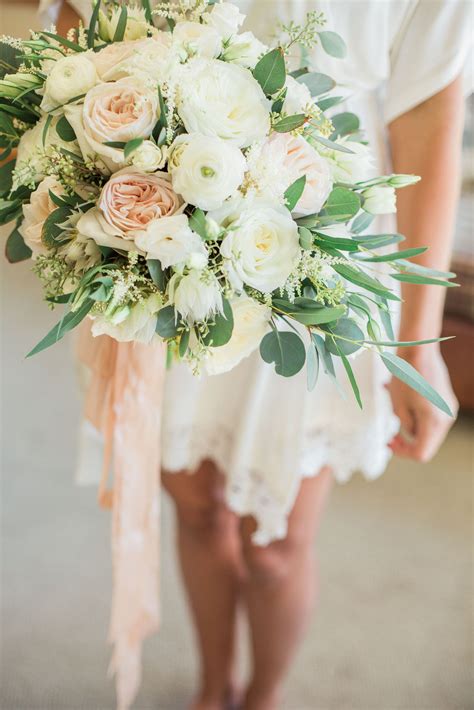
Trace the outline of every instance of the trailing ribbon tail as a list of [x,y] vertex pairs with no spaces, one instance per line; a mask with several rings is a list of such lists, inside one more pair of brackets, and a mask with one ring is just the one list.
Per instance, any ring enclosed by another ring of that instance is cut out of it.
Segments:
[[[104,507],[112,507],[113,594],[109,638],[114,647],[110,670],[116,675],[117,710],[128,710],[137,694],[141,679],[141,653],[143,640],[159,628],[159,590],[158,585],[159,555],[160,430],[165,360],[165,347],[162,342],[146,345],[138,343],[120,343],[107,336],[92,337],[89,324],[81,325],[78,347],[79,360],[92,371],[86,394],[85,415],[102,432],[105,442],[103,475],[99,490],[99,502]],[[112,460],[114,477],[113,488],[107,489],[107,480]]]

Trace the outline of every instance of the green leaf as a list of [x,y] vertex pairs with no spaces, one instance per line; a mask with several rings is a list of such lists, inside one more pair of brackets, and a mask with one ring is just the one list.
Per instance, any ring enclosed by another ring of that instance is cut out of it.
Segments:
[[299,297],[292,303],[284,299],[273,298],[272,305],[276,312],[282,313],[302,324],[308,326],[315,325],[319,325],[335,321],[345,315],[347,309],[344,305],[330,306],[325,306],[307,298]]
[[0,167],[0,196],[7,196],[10,192],[12,187],[13,171],[15,167],[15,160],[10,160]]
[[448,288],[453,287],[458,287],[459,284],[447,281],[419,275],[417,274],[401,273],[395,274],[393,273],[389,275],[394,279],[398,281],[403,282],[414,284],[425,285],[431,285],[440,286]]
[[453,416],[451,411],[448,405],[445,401],[434,389],[418,372],[414,367],[405,360],[392,353],[381,352],[380,357],[391,374],[403,382],[416,391],[441,410],[450,416]]
[[307,377],[307,388],[309,392],[313,391],[317,383],[319,372],[319,354],[312,339],[308,346],[306,355]]
[[205,345],[213,347],[220,347],[228,343],[232,335],[234,324],[234,320],[232,308],[228,300],[223,299],[223,314],[217,314],[213,323],[209,325],[209,333],[202,339]]
[[286,80],[286,71],[284,55],[281,48],[276,48],[264,55],[257,63],[253,71],[253,75],[260,85],[266,95],[272,95],[283,88]]
[[365,273],[351,266],[343,264],[333,264],[332,267],[338,274],[348,281],[362,287],[367,290],[382,296],[387,299],[396,301],[400,301],[399,297],[384,286],[381,282]]
[[82,52],[86,50],[80,45],[67,39],[58,34],[52,33],[48,31],[42,31],[41,34],[47,37],[76,52]]
[[454,339],[456,336],[447,336],[443,337],[422,340],[414,341],[397,341],[393,340],[387,341],[383,341],[379,339],[369,340],[365,340],[364,343],[372,345],[382,346],[387,347],[410,347],[419,345],[423,345],[441,342]]
[[113,40],[114,43],[123,41],[126,29],[127,24],[128,14],[127,7],[123,4],[120,14],[119,18],[114,35]]
[[128,141],[124,147],[124,158],[126,159],[143,143],[144,139],[144,138],[140,137],[139,138],[135,138]]
[[338,33],[331,31],[320,31],[318,33],[322,46],[326,53],[335,58],[344,58],[347,53],[347,47],[342,37]]
[[302,195],[304,191],[306,182],[306,175],[303,175],[294,181],[287,189],[284,194],[286,205],[289,211],[293,211]]
[[200,208],[196,208],[192,214],[189,219],[189,225],[191,229],[195,232],[205,241],[209,238],[207,231],[206,217],[204,212]]
[[312,250],[314,243],[314,237],[311,231],[305,227],[303,226],[298,228],[300,246],[305,250]]
[[357,252],[359,250],[359,246],[356,240],[350,238],[340,237],[333,237],[320,232],[316,232],[316,239],[321,242],[336,249],[343,251],[353,252]]
[[405,240],[404,235],[396,234],[385,234],[363,235],[357,235],[357,240],[365,249],[375,249],[388,246],[394,244],[399,243]]
[[333,361],[331,353],[327,349],[326,344],[323,338],[319,335],[315,333],[312,333],[311,336],[314,344],[318,352],[325,374],[328,375],[337,385],[337,380]]
[[306,85],[310,92],[313,98],[326,93],[333,89],[336,85],[332,78],[325,74],[314,72],[310,72],[302,75],[296,80]]
[[160,86],[158,86],[158,92],[160,112],[160,117],[161,127],[168,127],[167,113],[167,109],[161,90]]
[[340,356],[347,374],[353,392],[360,409],[364,408],[363,407],[359,389],[351,366],[346,356],[341,351]]
[[318,101],[317,105],[323,112],[335,106],[344,101],[344,97],[338,96],[332,96],[330,97],[324,98]]
[[340,144],[318,135],[313,135],[312,140],[319,142],[327,148],[337,151],[350,154],[354,154],[354,151],[353,151],[345,145]]
[[144,9],[146,22],[147,21],[150,25],[153,25],[153,16],[151,7],[150,0],[141,0],[143,9]]
[[391,341],[395,340],[395,337],[391,317],[390,311],[386,300],[380,296],[376,296],[376,300],[379,311],[381,321],[387,336]]
[[359,118],[355,114],[348,112],[344,112],[331,117],[331,121],[334,127],[334,131],[331,136],[335,138],[348,135],[358,130],[360,126]]
[[27,358],[38,353],[54,344],[63,338],[65,334],[78,325],[87,315],[94,304],[93,299],[86,299],[77,311],[71,311],[65,315],[33,349],[28,353]]
[[353,310],[360,315],[371,317],[371,312],[369,304],[358,294],[352,292],[346,299],[347,305]]
[[154,284],[158,287],[161,292],[165,291],[167,280],[165,272],[163,269],[160,261],[156,259],[148,259],[147,264],[148,270]]
[[125,143],[127,142],[119,141],[107,141],[102,144],[105,145],[105,146],[123,150],[127,144]]
[[281,332],[276,329],[265,335],[260,344],[260,353],[264,361],[268,363],[274,363],[277,374],[281,375],[285,377],[290,377],[298,373],[304,365],[306,357],[305,347],[301,339],[296,333],[290,332]]
[[180,358],[182,358],[185,356],[189,346],[190,336],[190,329],[185,329],[180,337],[178,350]]
[[354,255],[354,258],[364,262],[376,262],[374,263],[396,261],[402,258],[409,258],[423,253],[427,251],[427,247],[416,248],[408,249],[375,256],[370,256],[363,253]]
[[10,263],[17,263],[28,259],[31,257],[32,253],[31,249],[26,245],[17,227],[10,233],[10,234],[7,240],[5,250],[5,256]]
[[302,126],[306,122],[307,118],[305,114],[295,114],[281,119],[273,126],[273,130],[279,133],[285,133],[290,132]]
[[53,115],[49,114],[45,122],[42,133],[42,146],[45,148],[47,135],[53,119]]
[[432,277],[436,278],[447,279],[456,278],[456,273],[452,272],[442,271],[425,267],[425,266],[407,261],[401,260],[398,265],[401,266],[408,271],[408,272]]
[[328,333],[326,340],[326,346],[329,352],[335,355],[349,355],[360,349],[365,336],[363,332],[355,322],[350,318],[343,317],[338,320],[336,324],[323,327]]
[[156,332],[165,340],[174,338],[178,335],[181,324],[180,318],[179,317],[173,306],[169,305],[161,309],[158,313],[156,325]]
[[360,199],[356,192],[341,187],[337,187],[332,190],[324,207],[324,214],[346,221],[356,214],[360,208]]
[[65,116],[62,116],[59,120],[56,125],[56,131],[61,139],[66,142],[70,142],[76,140],[76,135],[71,125]]
[[374,215],[364,212],[357,216],[354,220],[351,227],[351,231],[356,234],[359,234],[369,227],[374,219]]
[[51,213],[50,213],[43,224],[41,238],[43,243],[48,247],[56,247],[61,243],[59,239],[60,235],[65,231],[61,225],[70,217],[70,208],[60,207]]

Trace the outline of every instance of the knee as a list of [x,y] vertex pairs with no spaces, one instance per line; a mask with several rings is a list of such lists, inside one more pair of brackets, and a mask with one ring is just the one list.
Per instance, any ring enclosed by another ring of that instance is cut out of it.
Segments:
[[303,560],[308,561],[312,558],[312,545],[305,539],[304,535],[297,535],[294,530],[287,538],[272,543],[265,547],[254,545],[250,539],[244,538],[242,548],[248,579],[261,584],[275,584],[282,583],[294,573]]
[[179,523],[182,528],[197,539],[219,539],[226,535],[230,526],[229,512],[223,505],[216,502],[198,501],[185,503],[176,502],[176,510]]

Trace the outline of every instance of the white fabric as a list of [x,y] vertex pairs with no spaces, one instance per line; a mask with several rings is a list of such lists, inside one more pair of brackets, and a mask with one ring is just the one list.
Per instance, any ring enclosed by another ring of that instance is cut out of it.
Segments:
[[[363,353],[352,362],[365,406],[362,412],[357,407],[341,366],[338,375],[346,398],[342,398],[330,380],[322,372],[315,391],[307,393],[305,374],[287,380],[276,375],[255,353],[230,374],[195,379],[183,365],[174,366],[167,374],[162,434],[164,467],[169,471],[194,470],[204,458],[214,459],[226,476],[228,505],[238,513],[255,515],[258,525],[254,540],[261,545],[286,535],[286,521],[303,477],[313,475],[328,464],[338,481],[346,481],[356,469],[372,480],[384,472],[390,454],[387,443],[398,428],[384,384],[388,376],[375,354]],[[311,58],[314,68],[335,78],[347,100],[342,108],[359,114],[377,160],[376,173],[389,171],[384,125],[439,91],[471,65],[472,3],[455,0],[352,0],[321,2],[301,0],[247,0],[237,3],[248,16],[245,29],[252,29],[262,40],[267,38],[277,20],[303,22],[308,10],[321,9],[327,16],[327,29],[336,29],[348,44],[347,60],[332,59],[318,47]],[[87,21],[91,6],[89,0],[74,0],[70,3]],[[42,12],[57,6],[56,0],[42,0]],[[375,226],[387,231],[395,227],[390,219]],[[91,457],[81,458],[90,467]]]

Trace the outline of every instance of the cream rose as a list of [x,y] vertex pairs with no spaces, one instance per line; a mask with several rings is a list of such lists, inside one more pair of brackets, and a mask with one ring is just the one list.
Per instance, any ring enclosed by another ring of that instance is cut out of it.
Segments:
[[151,221],[145,230],[136,234],[135,241],[137,247],[151,259],[158,259],[164,268],[186,262],[194,256],[199,257],[201,265],[205,266],[207,262],[207,251],[200,237],[190,229],[187,216],[182,214]]
[[218,60],[196,58],[190,60],[183,68],[180,78],[178,102],[178,112],[183,121],[188,133],[199,133],[210,136],[216,136],[233,143],[241,148],[245,147],[267,135],[270,129],[270,104],[257,81],[253,77],[249,71],[239,66]]
[[216,209],[230,196],[237,190],[243,180],[246,168],[246,161],[239,148],[219,138],[206,136],[199,134],[179,135],[171,149],[173,157],[170,163],[170,169],[174,190],[183,196],[184,200],[204,210]]
[[172,189],[169,176],[165,173],[146,174],[132,169],[125,169],[115,174],[103,188],[96,207],[85,213],[80,219],[77,226],[79,232],[95,240],[97,244],[125,250],[140,250],[135,243],[135,237],[149,226],[151,222],[180,213],[184,208],[182,202]]
[[205,22],[217,30],[223,39],[227,40],[233,35],[237,33],[240,27],[245,19],[245,15],[241,13],[236,5],[228,2],[219,2],[214,4],[210,12],[203,16]]
[[155,336],[156,320],[157,314],[161,306],[161,298],[157,293],[147,299],[134,305],[120,308],[115,314],[95,316],[92,317],[92,335],[95,337],[106,334],[120,342],[130,342],[134,341],[147,344],[151,342]]
[[149,78],[158,81],[162,81],[167,77],[171,63],[170,49],[172,41],[170,32],[158,32],[155,37],[140,40],[111,43],[99,51],[93,54],[93,60],[99,76],[102,81],[115,81],[122,78],[133,76],[138,76],[145,83]]
[[233,37],[226,47],[223,54],[223,59],[228,62],[232,62],[246,68],[253,69],[261,57],[268,52],[268,47],[257,39],[253,33],[249,31]]
[[32,250],[32,259],[41,254],[45,254],[49,251],[42,241],[42,231],[44,222],[47,218],[57,207],[49,195],[50,190],[57,195],[63,194],[64,190],[58,181],[53,177],[46,177],[39,185],[35,191],[31,194],[29,203],[23,204],[23,213],[24,217],[20,227],[19,231],[24,240],[25,244]]
[[220,209],[210,213],[210,217],[227,230],[227,234],[221,243],[221,252],[232,284],[238,291],[245,284],[266,293],[283,286],[296,264],[300,254],[298,228],[286,208],[272,205],[262,200],[236,200],[231,204],[225,205]]
[[44,111],[50,111],[57,107],[66,103],[72,99],[87,93],[90,89],[96,85],[99,79],[96,69],[89,53],[75,53],[58,60],[51,69],[44,84],[44,94],[41,107]]
[[173,45],[184,59],[194,56],[200,56],[210,58],[218,57],[222,49],[222,40],[217,30],[211,26],[194,22],[184,21],[176,24],[172,35],[173,39]]
[[187,322],[192,323],[204,320],[222,311],[223,307],[221,290],[216,277],[210,272],[193,269],[186,275],[175,274],[169,284],[169,291],[170,299],[179,313]]
[[77,106],[65,106],[65,115],[75,131],[82,152],[85,157],[94,158],[95,154],[99,155],[108,170],[113,172],[124,165],[123,151],[112,147],[106,146],[105,142],[127,142],[133,138],[141,137],[146,138],[150,136],[159,116],[158,93],[134,79],[125,78],[113,83],[100,84],[89,91],[85,98],[83,107]]
[[227,372],[235,367],[245,358],[256,350],[264,336],[270,329],[269,323],[271,316],[271,309],[244,295],[231,301],[234,321],[234,326],[231,338],[228,343],[220,347],[210,349],[204,362],[204,368],[209,375],[215,375]]

